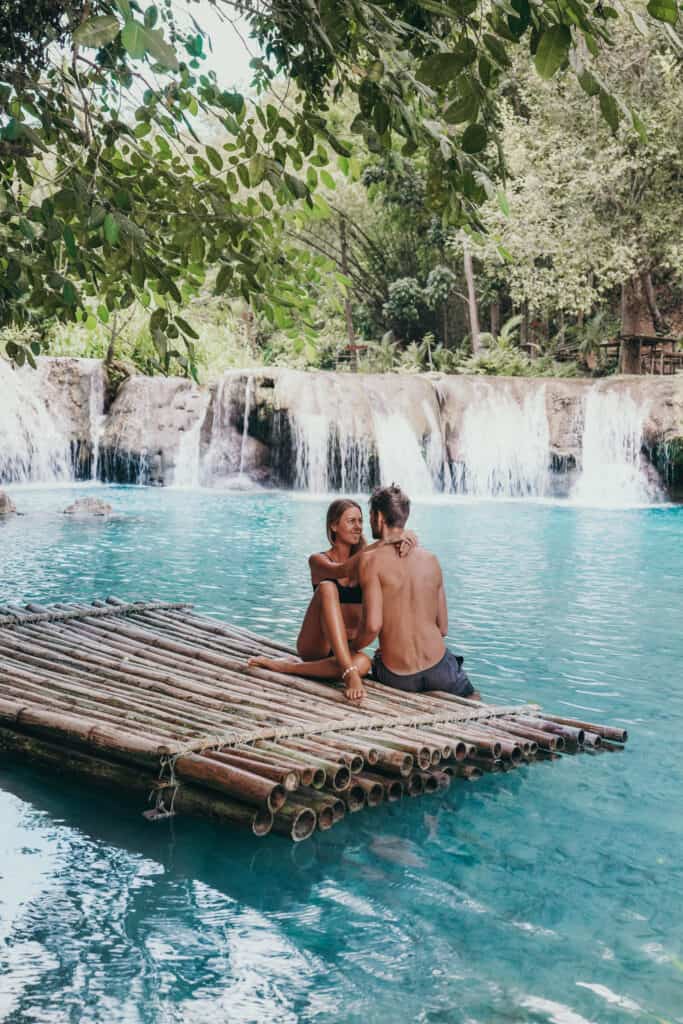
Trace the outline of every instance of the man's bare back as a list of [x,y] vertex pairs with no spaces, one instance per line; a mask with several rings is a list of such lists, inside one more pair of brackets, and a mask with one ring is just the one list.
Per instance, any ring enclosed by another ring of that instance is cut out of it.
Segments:
[[415,548],[402,558],[395,546],[409,516],[410,500],[397,484],[374,490],[370,503],[370,519],[373,537],[383,540],[384,544],[361,556],[359,579],[363,595],[363,606],[361,622],[353,644],[356,651],[361,651],[379,636],[380,646],[372,662],[373,679],[386,685],[409,692],[444,691],[458,696],[479,699],[462,667],[463,659],[447,650],[443,638],[448,633],[448,614],[441,569],[437,558],[424,548]]
[[401,674],[416,673],[439,662],[446,650],[443,639],[448,627],[442,573],[437,557],[423,548],[416,548],[404,557],[400,557],[395,547],[384,546],[370,552],[361,560],[360,577],[366,606],[372,606],[380,598],[382,615],[379,639],[383,662],[391,671]]

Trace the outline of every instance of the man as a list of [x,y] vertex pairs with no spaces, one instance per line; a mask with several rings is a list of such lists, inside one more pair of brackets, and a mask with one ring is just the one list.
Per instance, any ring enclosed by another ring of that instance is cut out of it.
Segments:
[[[397,548],[389,543],[362,555],[359,574],[363,595],[362,623],[352,645],[359,652],[379,636],[380,645],[372,664],[372,675],[379,682],[411,693],[439,690],[480,700],[462,667],[462,659],[447,651],[443,639],[448,630],[448,613],[441,569],[437,558],[423,547],[416,547],[403,557],[399,556]],[[373,538],[390,542],[401,537],[410,513],[410,499],[396,484],[389,487],[377,488],[370,498],[370,520]],[[351,668],[346,672],[355,678],[347,683],[348,697],[359,701],[366,694],[356,670]]]

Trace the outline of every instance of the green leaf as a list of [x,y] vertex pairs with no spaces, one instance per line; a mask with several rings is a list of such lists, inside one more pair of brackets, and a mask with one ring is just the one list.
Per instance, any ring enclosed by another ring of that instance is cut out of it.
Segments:
[[132,14],[129,0],[115,0],[116,6],[125,19],[127,20],[131,18]]
[[534,60],[537,71],[542,78],[550,79],[566,60],[571,42],[571,32],[567,25],[556,25],[544,32],[541,36]]
[[648,139],[646,125],[635,111],[631,111],[632,123],[635,130],[639,136],[640,140],[645,144]]
[[99,48],[105,46],[114,40],[120,31],[120,24],[115,15],[99,15],[86,20],[77,28],[73,35],[73,42],[81,47]]
[[145,49],[157,62],[165,67],[173,70],[177,70],[179,66],[176,54],[174,48],[164,40],[163,32],[159,29],[153,29],[141,27],[141,31]]
[[62,291],[62,297],[66,305],[71,306],[75,306],[77,302],[77,294],[73,284],[69,281],[66,281],[63,286]]
[[531,21],[531,16],[529,0],[511,0],[511,7],[515,11],[515,15],[508,15],[508,24],[511,31],[517,38],[521,37],[529,26]]
[[373,109],[373,123],[378,134],[383,135],[387,130],[391,122],[391,112],[387,103],[381,98],[375,105]]
[[199,340],[199,336],[193,328],[180,316],[175,316],[174,320],[177,325],[184,334],[196,340]]
[[100,305],[97,310],[98,316],[100,320],[103,324],[108,324],[110,318],[109,313],[105,305]]
[[487,135],[486,128],[481,124],[470,124],[464,133],[461,142],[462,149],[467,153],[474,153],[481,152],[485,147],[487,143]]
[[647,7],[648,13],[657,20],[674,25],[678,19],[678,6],[675,0],[649,0]]
[[503,67],[508,67],[512,64],[504,44],[500,38],[489,33],[485,33],[483,38],[485,46],[497,64]]
[[209,160],[216,170],[222,170],[223,166],[223,159],[214,147],[207,145],[204,149]]
[[455,52],[433,54],[423,60],[418,69],[416,77],[422,82],[436,89],[447,84],[476,58],[476,50],[474,44],[466,38]]
[[238,176],[242,184],[245,188],[249,188],[251,185],[249,169],[247,167],[244,163],[239,163],[237,166],[237,170]]
[[104,219],[104,223],[103,227],[105,238],[110,245],[114,245],[118,242],[120,231],[119,225],[116,219],[111,213],[107,213]]
[[258,186],[263,180],[266,169],[266,157],[261,153],[257,153],[249,160],[249,178],[252,186]]
[[601,87],[595,77],[590,71],[586,69],[578,76],[578,79],[582,89],[590,96],[598,95]]
[[223,294],[229,287],[232,281],[233,273],[232,266],[225,264],[219,270],[216,280],[214,292],[217,295]]
[[70,226],[66,225],[63,230],[63,235],[66,248],[69,255],[74,259],[77,255],[77,249],[74,235]]
[[334,179],[330,173],[323,169],[320,172],[320,177],[325,187],[333,191],[336,187]]
[[126,21],[121,34],[121,41],[128,54],[134,59],[140,59],[144,57],[146,50],[146,46],[144,34],[144,26],[133,19]]
[[157,22],[159,13],[156,5],[151,5],[145,10],[144,17],[144,23],[146,28],[154,28]]
[[504,216],[508,217],[510,213],[509,201],[504,191],[502,189],[497,192],[496,196],[499,207]]
[[613,96],[601,89],[599,97],[600,108],[603,116],[609,125],[613,133],[616,133],[619,124],[620,114],[617,103]]
[[472,83],[464,76],[459,83],[458,90],[460,94],[456,100],[448,106],[444,113],[444,120],[449,124],[459,124],[467,121],[472,122],[477,119],[479,108],[479,98]]
[[289,173],[284,173],[284,179],[288,189],[293,196],[298,199],[305,198],[308,194],[308,189],[304,182]]

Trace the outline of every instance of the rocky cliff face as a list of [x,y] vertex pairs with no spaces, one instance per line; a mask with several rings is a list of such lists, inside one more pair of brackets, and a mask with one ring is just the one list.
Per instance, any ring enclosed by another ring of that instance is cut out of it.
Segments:
[[0,412],[0,480],[54,478],[56,464],[62,474],[130,483],[221,486],[274,485],[317,491],[366,491],[378,482],[399,480],[414,494],[448,491],[482,495],[534,496],[571,493],[586,464],[622,464],[640,473],[643,462],[656,468],[674,491],[683,484],[683,377],[615,377],[597,381],[428,375],[360,375],[268,369],[232,371],[206,390],[185,379],[136,377],[126,380],[105,416],[102,364],[95,360],[42,359],[37,372],[14,372],[0,361],[0,386],[5,397]]

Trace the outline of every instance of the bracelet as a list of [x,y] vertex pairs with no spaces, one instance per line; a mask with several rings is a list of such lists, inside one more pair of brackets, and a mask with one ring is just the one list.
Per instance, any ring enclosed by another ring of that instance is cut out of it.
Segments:
[[344,671],[341,676],[341,680],[344,681],[349,674],[354,671],[357,671],[356,667],[352,665],[346,669]]

